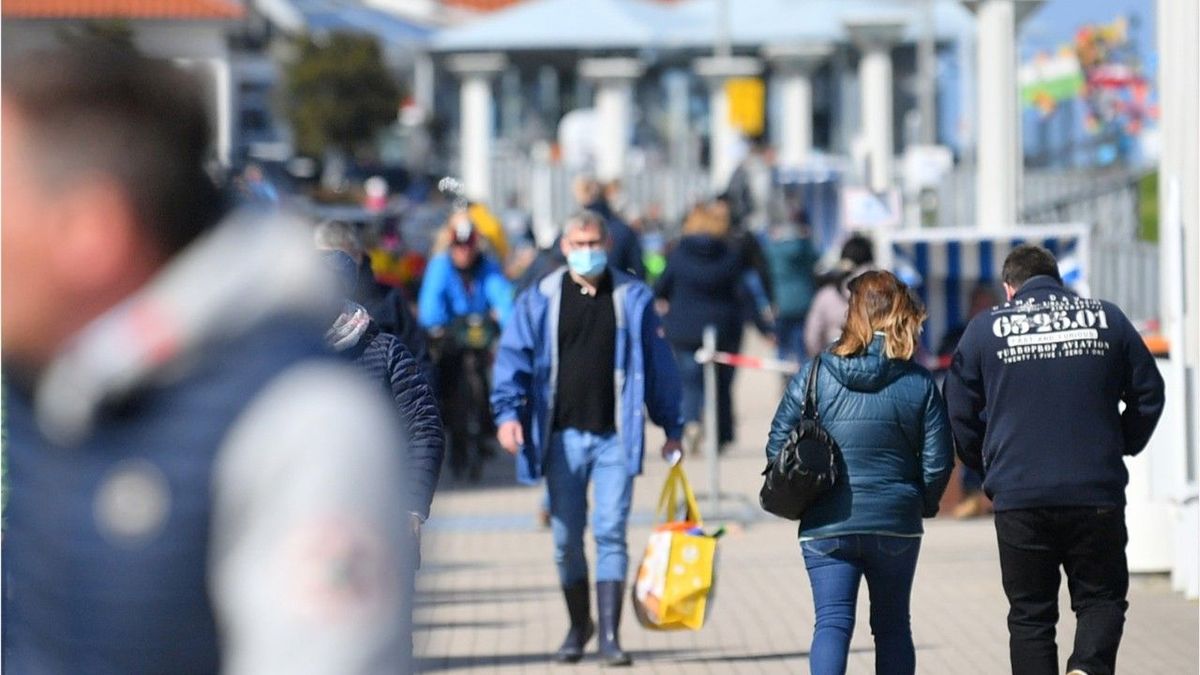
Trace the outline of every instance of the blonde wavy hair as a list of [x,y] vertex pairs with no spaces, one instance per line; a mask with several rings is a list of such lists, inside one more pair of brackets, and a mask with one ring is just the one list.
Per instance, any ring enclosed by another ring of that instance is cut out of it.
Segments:
[[841,336],[830,350],[838,356],[849,357],[865,353],[877,331],[884,334],[884,352],[887,358],[906,360],[912,358],[920,331],[927,314],[921,302],[903,282],[887,271],[868,271],[851,280],[848,287],[851,293],[845,326]]

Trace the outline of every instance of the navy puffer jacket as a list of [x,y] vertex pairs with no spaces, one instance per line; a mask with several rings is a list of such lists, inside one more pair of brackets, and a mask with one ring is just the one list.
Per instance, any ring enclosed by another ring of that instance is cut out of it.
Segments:
[[[933,517],[953,466],[952,443],[946,406],[929,372],[910,361],[886,358],[883,353],[883,336],[877,334],[866,354],[849,358],[822,352],[817,387],[818,410],[822,424],[838,442],[844,462],[837,484],[807,510],[800,522],[800,536],[813,538],[858,533],[913,535],[923,534],[922,517]],[[775,456],[801,417],[809,364],[789,384],[772,423],[766,452],[769,459]]]
[[403,425],[408,437],[410,479],[407,486],[409,509],[423,519],[428,518],[444,455],[444,434],[435,396],[416,358],[396,336],[384,332],[372,321],[356,345],[344,352],[377,381],[389,384],[388,393],[392,396],[401,415]]

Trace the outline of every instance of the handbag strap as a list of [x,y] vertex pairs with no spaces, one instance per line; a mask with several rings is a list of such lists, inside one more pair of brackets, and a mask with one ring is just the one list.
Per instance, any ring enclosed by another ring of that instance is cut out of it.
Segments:
[[681,496],[686,506],[686,512],[683,517],[686,521],[700,524],[702,520],[696,499],[680,462],[671,467],[669,471],[661,493],[657,511],[663,522],[676,522],[679,503]]
[[807,378],[803,416],[808,419],[815,420],[819,419],[819,414],[817,406],[817,377],[821,359],[819,355],[814,358]]

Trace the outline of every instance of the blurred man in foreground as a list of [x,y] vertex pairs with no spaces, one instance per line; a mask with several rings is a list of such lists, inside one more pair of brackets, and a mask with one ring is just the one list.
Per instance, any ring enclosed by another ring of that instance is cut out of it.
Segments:
[[201,166],[210,137],[196,86],[168,64],[101,46],[5,61],[3,74],[2,311],[8,497],[3,546],[3,656],[6,673],[404,672],[401,576],[406,549],[403,458],[394,415],[378,388],[327,353],[321,337],[331,306],[318,301],[327,287],[305,234],[277,217],[268,223],[237,214],[220,223],[220,200]]

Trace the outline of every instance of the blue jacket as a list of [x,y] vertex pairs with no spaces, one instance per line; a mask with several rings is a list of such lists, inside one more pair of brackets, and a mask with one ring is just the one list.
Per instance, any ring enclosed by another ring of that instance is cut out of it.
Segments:
[[1123,507],[1128,476],[1123,457],[1139,453],[1148,441],[1164,408],[1164,382],[1143,340],[1119,308],[1108,302],[1078,297],[1049,276],[1036,276],[1026,282],[1013,299],[973,318],[957,348],[944,387],[960,458],[968,465],[984,472],[984,488],[998,510],[1062,506]]
[[[521,420],[527,441],[517,456],[517,476],[519,481],[532,484],[542,475],[544,459],[551,435],[558,368],[558,323],[564,267],[542,279],[518,298],[511,321],[504,327],[495,361],[491,402],[497,424],[513,420]],[[629,275],[611,268],[617,328],[614,381],[617,391],[617,431],[626,450],[629,475],[641,473],[644,450],[644,410],[648,410],[651,420],[664,429],[668,438],[679,439],[683,422],[679,411],[680,381],[671,350],[662,335],[648,286]]]
[[[953,465],[953,449],[945,404],[929,372],[910,361],[886,358],[883,353],[883,337],[877,335],[864,356],[840,357],[828,352],[820,353],[821,368],[818,373],[817,396],[819,420],[839,444],[843,459],[840,477],[832,489],[813,503],[800,521],[801,537],[823,537],[857,533],[916,535],[923,533],[921,518],[935,516]],[[766,453],[769,459],[775,456],[801,417],[809,364],[791,381],[772,421]]]
[[[3,557],[4,671],[18,673],[198,673],[220,671],[221,653],[208,582],[214,464],[232,426],[268,384],[301,361],[321,358],[325,350],[309,326],[288,317],[277,317],[254,332],[208,349],[185,378],[139,390],[104,411],[84,443],[66,447],[47,438],[37,423],[31,395],[6,386],[7,502]],[[154,476],[162,481],[167,525],[139,539],[122,540],[104,525],[97,497],[124,471],[144,492]]]
[[495,311],[497,321],[503,326],[512,307],[513,297],[512,285],[495,262],[486,256],[481,256],[474,267],[473,278],[469,290],[463,282],[462,275],[455,269],[447,251],[434,256],[428,263],[418,297],[418,318],[421,325],[426,329],[447,326],[456,318],[472,314],[486,314],[490,311]]

